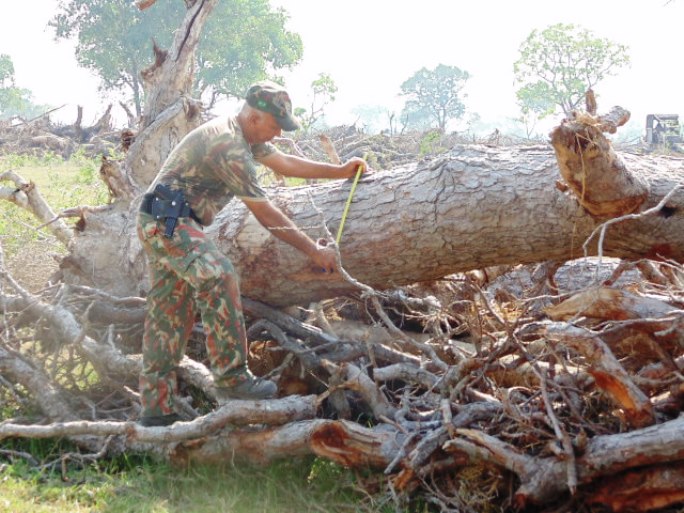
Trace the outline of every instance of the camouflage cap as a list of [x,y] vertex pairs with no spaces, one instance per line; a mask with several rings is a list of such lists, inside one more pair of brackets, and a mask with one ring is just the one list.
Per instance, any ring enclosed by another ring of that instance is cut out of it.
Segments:
[[245,101],[252,107],[267,113],[272,114],[280,126],[285,131],[293,131],[300,128],[300,124],[294,117],[292,111],[292,104],[288,93],[282,86],[270,81],[261,81],[250,86],[246,94]]

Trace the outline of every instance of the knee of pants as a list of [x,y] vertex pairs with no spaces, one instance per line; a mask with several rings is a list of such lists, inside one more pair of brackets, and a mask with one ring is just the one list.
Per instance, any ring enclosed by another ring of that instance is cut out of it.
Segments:
[[152,375],[165,376],[174,373],[177,367],[178,363],[170,353],[166,355],[158,355],[161,357],[156,357],[152,359],[148,358],[144,358],[142,373],[148,375]]
[[213,252],[209,252],[193,260],[186,270],[185,276],[187,281],[200,293],[205,293],[215,289],[228,289],[238,286],[238,278],[233,267],[231,262],[226,258]]

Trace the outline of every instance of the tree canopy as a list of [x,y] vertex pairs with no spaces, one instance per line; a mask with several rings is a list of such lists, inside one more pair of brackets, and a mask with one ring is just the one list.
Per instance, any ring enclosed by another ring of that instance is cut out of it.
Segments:
[[401,85],[401,94],[408,97],[402,115],[406,125],[418,128],[426,128],[435,124],[443,131],[449,120],[461,118],[465,111],[465,106],[460,97],[461,92],[470,76],[468,72],[457,67],[440,64],[431,70],[424,67],[419,70]]
[[534,30],[520,47],[520,57],[514,64],[515,81],[520,87],[516,92],[519,104],[524,115],[528,115],[533,112],[542,117],[556,113],[559,106],[565,115],[576,109],[584,100],[586,92],[607,77],[616,74],[620,68],[629,64],[628,47],[597,36],[584,28],[570,24],[557,24],[540,31]]
[[[93,71],[100,77],[104,91],[121,91],[133,100],[137,116],[141,114],[144,101],[140,72],[153,62],[152,42],[163,48],[169,45],[173,37],[173,31],[185,14],[185,8],[181,2],[159,2],[142,12],[129,0],[60,0],[57,14],[50,20],[56,39],[77,38],[76,57],[80,65]],[[301,59],[303,48],[300,36],[285,29],[287,16],[284,10],[271,8],[267,0],[224,0],[216,6],[203,32],[197,55],[197,72],[195,76],[195,93],[205,99],[210,107],[221,97],[240,96],[251,82],[277,74],[278,70],[289,68]]]
[[31,91],[27,89],[16,87],[14,73],[15,73],[13,61],[9,55],[5,54],[0,54],[0,119],[8,119],[15,116],[26,117],[32,117],[47,109],[47,107],[37,105],[33,103]]
[[312,81],[311,86],[313,95],[309,109],[302,107],[296,107],[294,113],[300,120],[302,125],[302,129],[306,132],[319,125],[322,125],[325,117],[325,107],[335,101],[335,95],[338,90],[336,83],[330,74],[321,72],[316,80]]

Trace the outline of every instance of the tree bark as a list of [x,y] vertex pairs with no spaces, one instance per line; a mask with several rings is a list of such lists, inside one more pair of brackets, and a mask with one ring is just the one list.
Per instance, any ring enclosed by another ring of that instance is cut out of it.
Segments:
[[[447,275],[496,265],[568,260],[592,254],[628,259],[667,259],[684,262],[683,190],[680,159],[622,154],[626,170],[649,187],[640,209],[645,210],[655,206],[674,190],[666,204],[656,212],[610,225],[601,237],[594,233],[605,219],[594,217],[581,207],[577,197],[557,187],[559,167],[549,148],[491,148],[475,145],[455,147],[448,155],[410,169],[382,171],[363,178],[358,185],[346,221],[340,249],[342,265],[357,280],[378,289],[436,279]],[[241,278],[243,295],[274,305],[303,304],[325,298],[335,297],[360,290],[339,274],[323,275],[315,272],[307,258],[269,234],[237,199],[232,201],[206,231],[232,260]],[[124,296],[144,293],[144,267],[136,240],[112,240],[109,229],[81,254],[76,243],[71,258],[92,262],[93,252],[107,254],[102,263],[85,275],[79,266],[65,272],[79,274],[71,280]],[[335,181],[308,187],[276,188],[269,195],[312,238],[328,238],[336,232],[352,182]],[[131,216],[112,206],[115,222],[125,232],[130,232]]]
[[[576,197],[560,191],[556,186],[558,166],[552,154],[546,149],[498,149],[471,146],[454,148],[449,155],[430,164],[413,169],[377,173],[359,182],[346,222],[341,249],[342,264],[354,278],[375,288],[432,280],[454,273],[498,265],[540,262],[550,260],[562,261],[585,256],[584,245],[600,222],[579,206]],[[240,204],[234,203],[222,211],[208,231],[237,265],[245,295],[276,305],[297,304],[352,292],[356,288],[338,275],[318,276],[304,258],[267,234]],[[601,250],[603,255],[627,259],[668,258],[681,262],[684,257],[684,232],[681,215],[667,215],[663,212],[682,212],[684,192],[680,190],[670,198],[666,209],[655,215],[619,223],[607,231]],[[305,189],[277,190],[275,201],[315,239],[336,232],[350,182],[335,182]],[[645,208],[652,207],[683,180],[676,173],[681,161],[624,155],[629,171],[648,183],[650,192],[644,203]],[[593,237],[586,248],[587,255],[598,255],[597,237]]]
[[[167,155],[185,134],[201,122],[201,104],[191,97],[194,74],[194,60],[197,46],[204,24],[219,0],[199,0],[189,6],[185,18],[176,32],[170,50],[162,50],[155,46],[155,63],[141,73],[144,81],[145,97],[145,108],[136,139],[128,153],[125,165],[131,179],[140,189],[144,189],[153,179]],[[138,8],[143,9],[152,4],[148,2],[141,2]]]

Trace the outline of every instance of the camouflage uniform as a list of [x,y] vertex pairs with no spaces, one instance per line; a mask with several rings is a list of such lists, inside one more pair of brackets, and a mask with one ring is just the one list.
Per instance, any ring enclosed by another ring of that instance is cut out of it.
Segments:
[[194,323],[196,307],[200,313],[206,336],[206,346],[211,368],[218,386],[233,386],[246,378],[247,341],[237,276],[230,261],[202,231],[202,225],[209,225],[218,211],[235,196],[266,201],[265,192],[256,181],[256,160],[276,150],[271,144],[248,145],[235,118],[220,118],[206,123],[189,133],[171,153],[148,192],[152,192],[158,183],[184,192],[187,201],[201,224],[190,218],[179,218],[172,238],[164,237],[164,220],[157,221],[149,213],[141,212],[138,217],[138,234],[148,258],[152,286],[147,298],[148,308],[143,339],[143,368],[140,378],[142,417],[172,414],[176,380],[175,369],[184,355],[187,341]]

